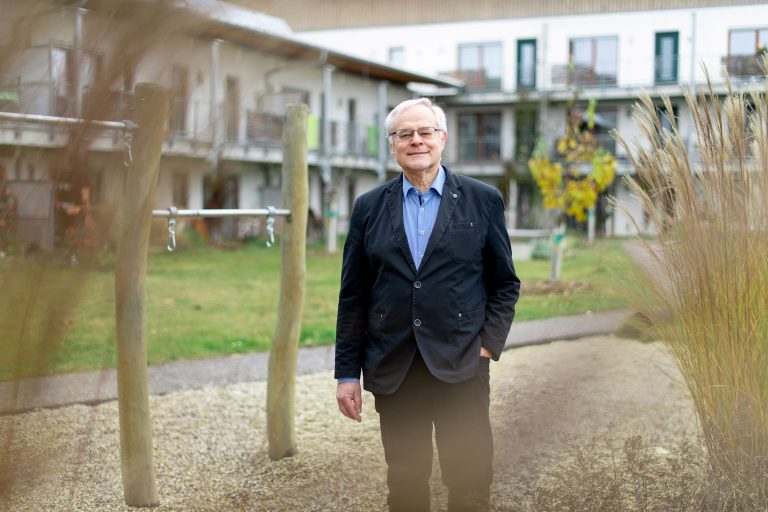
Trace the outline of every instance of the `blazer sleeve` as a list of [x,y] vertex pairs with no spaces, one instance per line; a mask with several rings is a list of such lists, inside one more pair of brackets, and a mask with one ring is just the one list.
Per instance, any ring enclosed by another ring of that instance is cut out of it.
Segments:
[[506,226],[503,201],[497,190],[490,197],[488,208],[489,216],[489,227],[485,245],[483,249],[483,277],[487,294],[485,323],[480,333],[481,345],[491,351],[494,355],[494,359],[498,360],[504,347],[515,313],[515,306],[519,297],[520,281],[515,271],[512,259],[511,246]]
[[336,330],[335,365],[335,378],[360,378],[361,368],[367,333],[367,315],[372,283],[370,268],[365,251],[364,235],[365,231],[364,223],[365,216],[359,197],[353,206],[347,238],[344,246]]

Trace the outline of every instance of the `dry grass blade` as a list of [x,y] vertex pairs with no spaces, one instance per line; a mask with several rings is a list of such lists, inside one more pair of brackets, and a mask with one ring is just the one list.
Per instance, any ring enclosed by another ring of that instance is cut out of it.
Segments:
[[717,93],[708,79],[707,87],[698,91],[687,90],[685,96],[696,136],[694,149],[689,148],[674,125],[671,131],[662,129],[653,102],[646,96],[636,110],[635,120],[643,138],[632,145],[618,136],[638,174],[629,184],[639,196],[660,234],[658,248],[653,254],[659,264],[657,275],[646,275],[639,284],[640,307],[664,339],[680,367],[695,402],[712,469],[722,486],[714,506],[732,510],[762,510],[768,507],[768,281],[768,200],[768,115],[766,104],[768,81],[748,94],[736,92],[728,80],[726,94]]

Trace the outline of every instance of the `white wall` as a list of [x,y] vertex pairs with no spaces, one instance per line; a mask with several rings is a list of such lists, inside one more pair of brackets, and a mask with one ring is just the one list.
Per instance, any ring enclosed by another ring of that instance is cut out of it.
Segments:
[[619,86],[653,85],[654,34],[658,32],[679,31],[679,81],[690,81],[692,71],[697,82],[704,78],[698,62],[703,60],[712,75],[719,77],[720,58],[728,53],[728,30],[736,28],[768,27],[768,5],[732,6],[619,13],[542,17],[499,20],[334,30],[302,33],[298,35],[311,43],[323,45],[371,60],[386,62],[389,46],[405,46],[405,67],[425,73],[436,73],[456,70],[458,66],[458,45],[464,43],[501,42],[504,64],[503,89],[510,90],[515,88],[516,41],[520,39],[537,38],[537,58],[545,65],[544,76],[537,75],[537,85],[551,87],[551,66],[567,63],[570,39],[576,37],[618,36]]

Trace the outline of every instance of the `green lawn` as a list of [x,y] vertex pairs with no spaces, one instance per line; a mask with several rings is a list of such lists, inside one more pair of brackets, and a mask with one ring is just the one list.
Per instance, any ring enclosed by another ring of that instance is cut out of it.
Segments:
[[[205,247],[196,247],[172,253],[156,250],[150,255],[147,285],[147,331],[149,364],[159,364],[177,360],[268,350],[275,325],[279,290],[279,248],[268,249],[260,243],[247,245],[238,250],[216,250]],[[115,357],[113,273],[108,265],[89,271],[80,267],[3,260],[0,267],[0,381],[22,376],[44,375],[114,366]],[[624,308],[610,285],[631,263],[617,241],[601,241],[592,249],[583,248],[577,240],[563,264],[563,280],[581,284],[576,290],[541,290],[524,292],[518,305],[516,320],[527,320],[552,316]],[[333,343],[341,256],[324,254],[319,247],[309,247],[307,262],[307,289],[301,338],[302,347]],[[527,287],[533,280],[548,280],[549,261],[526,261],[517,263],[517,271]]]

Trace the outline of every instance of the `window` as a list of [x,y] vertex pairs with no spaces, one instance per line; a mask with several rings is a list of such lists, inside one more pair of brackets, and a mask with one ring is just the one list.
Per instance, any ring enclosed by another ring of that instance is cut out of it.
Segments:
[[734,77],[739,77],[762,76],[762,60],[763,56],[768,50],[768,28],[762,28],[758,29],[745,29],[731,30],[729,33],[729,53],[723,60],[729,74]]
[[673,128],[673,121],[675,125],[679,118],[678,112],[678,108],[676,105],[672,105],[672,112],[670,113],[667,109],[665,105],[660,105],[656,107],[657,114],[659,118],[659,126],[658,128],[660,132],[665,130],[672,134]]
[[170,99],[171,103],[169,122],[169,126],[175,135],[186,135],[186,120],[188,96],[188,68],[181,66],[173,66],[171,70],[171,95]]
[[54,96],[53,98],[54,104],[52,109],[55,116],[67,116],[74,115],[74,93],[75,71],[74,53],[71,48],[57,47],[51,48],[51,70],[53,81]]
[[226,131],[227,141],[232,142],[238,142],[240,129],[240,90],[238,77],[227,75],[226,80],[225,111],[226,121]]
[[388,63],[395,67],[403,67],[405,64],[405,48],[401,46],[396,47],[390,47],[388,50]]
[[515,138],[516,142],[515,153],[515,160],[526,162],[532,155],[535,148],[537,135],[537,111],[532,109],[521,109],[516,112],[515,119]]
[[536,39],[527,39],[517,41],[517,86],[521,89],[533,89],[536,85]]
[[599,37],[595,38],[579,38],[570,40],[570,58],[569,83],[577,85],[615,85],[617,81],[618,41],[616,37]]
[[465,83],[468,91],[501,91],[502,62],[501,43],[484,43],[482,44],[463,44],[459,46],[459,76]]
[[183,172],[175,172],[172,176],[172,204],[178,208],[185,208],[189,206],[188,196],[189,198],[189,182],[187,173]]
[[678,32],[667,32],[663,33],[656,33],[655,38],[655,68],[654,77],[656,83],[673,83],[677,81],[678,77]]
[[501,115],[497,113],[473,113],[471,114],[460,114],[458,118],[459,136],[459,160],[470,161],[476,161],[499,160],[501,152]]
[[729,40],[729,55],[755,55],[759,53],[764,53],[768,47],[768,27],[761,29],[753,29],[731,30]]

